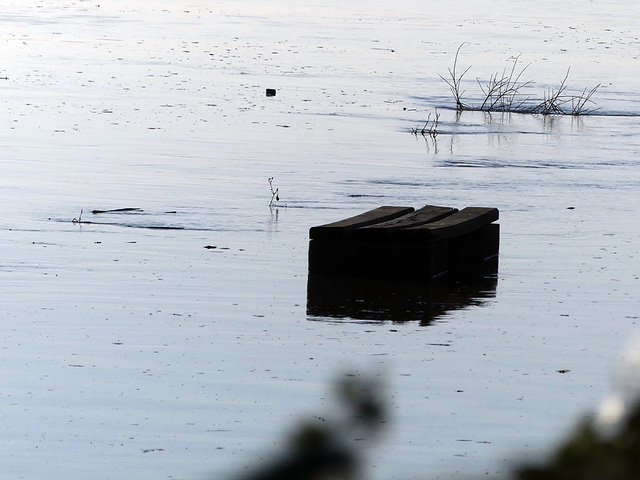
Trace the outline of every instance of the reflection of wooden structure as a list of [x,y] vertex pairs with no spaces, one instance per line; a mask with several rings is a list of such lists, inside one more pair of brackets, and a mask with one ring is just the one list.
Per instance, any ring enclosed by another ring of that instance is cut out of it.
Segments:
[[344,220],[310,228],[309,261],[309,274],[355,275],[366,277],[430,280],[442,277],[463,278],[497,270],[499,243],[499,224],[492,223],[500,217],[497,208],[468,207],[459,211],[453,208],[428,205],[418,210],[408,207],[384,206]]
[[391,321],[396,322],[417,321],[426,326],[448,312],[473,306],[480,306],[496,295],[497,278],[490,276],[466,282],[428,282],[393,279],[367,278],[326,274],[309,274],[307,288],[307,315],[314,320],[350,319],[372,321]]

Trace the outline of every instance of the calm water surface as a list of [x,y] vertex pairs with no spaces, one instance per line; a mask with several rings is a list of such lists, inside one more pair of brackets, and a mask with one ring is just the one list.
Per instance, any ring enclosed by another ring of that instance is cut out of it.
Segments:
[[[371,478],[439,478],[462,472],[480,475],[507,472],[513,459],[543,454],[579,416],[596,407],[606,392],[622,346],[638,330],[640,278],[638,224],[640,175],[638,3],[628,1],[586,2],[467,2],[455,9],[436,4],[325,6],[321,3],[197,2],[41,2],[34,6],[2,0],[0,14],[2,125],[0,167],[0,301],[0,434],[1,478],[55,479],[60,478],[206,478],[252,463],[258,452],[277,451],[285,431],[301,418],[331,414],[331,381],[349,370],[381,374],[388,385],[393,420],[385,437],[368,451]],[[457,289],[439,298],[438,308],[382,316],[307,309],[307,229],[382,205],[422,206],[427,203],[457,207],[476,205],[500,208],[501,252],[498,281],[474,290]],[[461,43],[460,66],[471,66],[465,87],[470,104],[479,99],[477,81],[511,66],[517,55],[533,81],[526,92],[539,97],[559,83],[571,66],[568,84],[573,94],[599,84],[597,115],[575,118],[456,112],[442,79]],[[438,109],[441,133],[434,139],[409,134]],[[268,177],[273,177],[281,200],[271,209]],[[92,209],[138,208],[142,211],[93,215]],[[277,97],[266,98],[265,88],[277,88]]]

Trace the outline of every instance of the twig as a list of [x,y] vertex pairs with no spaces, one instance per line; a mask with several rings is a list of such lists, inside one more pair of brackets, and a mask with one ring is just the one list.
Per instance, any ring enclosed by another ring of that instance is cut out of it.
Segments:
[[565,112],[561,107],[571,99],[563,96],[563,94],[566,88],[566,82],[569,76],[570,68],[569,68],[565,76],[557,90],[549,89],[542,102],[532,109],[532,113],[536,113],[544,115],[555,114],[564,114]]
[[415,128],[411,128],[411,133],[417,136],[419,133],[423,136],[427,135],[435,138],[438,134],[439,114],[436,108],[434,120],[431,120],[431,114],[429,114],[427,120],[422,128],[417,127]]
[[462,79],[472,66],[469,66],[459,77],[456,72],[459,53],[464,43],[462,43],[458,48],[455,55],[453,67],[448,69],[450,79],[446,78],[441,75],[438,76],[447,83],[454,97],[456,104],[456,110],[461,111],[467,109],[467,105],[462,102],[462,96],[465,91],[460,91]]
[[592,95],[597,91],[601,84],[599,84],[594,87],[587,93],[586,87],[583,92],[580,96],[574,97],[572,98],[571,103],[572,104],[571,115],[581,115],[593,113],[595,111],[599,110],[599,108],[588,109],[584,108],[587,103],[594,103],[591,99]]
[[272,184],[273,180],[273,177],[269,177],[268,180],[270,186],[270,190],[272,195],[269,205],[270,207],[274,205],[274,199],[276,200],[275,201],[279,201],[279,193],[278,195],[279,189],[275,187],[275,191]]
[[75,223],[80,224],[82,223],[82,218],[83,210],[82,208],[79,217],[77,218],[74,217],[72,220],[72,223],[77,224]]
[[[502,111],[504,112],[513,111],[515,98],[519,95],[520,89],[529,85],[533,81],[520,82],[521,77],[531,64],[525,66],[516,75],[516,69],[520,56],[517,56],[508,75],[506,69],[502,71],[502,75],[499,79],[497,73],[491,76],[485,87],[478,78],[476,80],[486,98],[478,109],[482,111]],[[529,99],[527,98],[518,102],[516,109],[520,107]]]

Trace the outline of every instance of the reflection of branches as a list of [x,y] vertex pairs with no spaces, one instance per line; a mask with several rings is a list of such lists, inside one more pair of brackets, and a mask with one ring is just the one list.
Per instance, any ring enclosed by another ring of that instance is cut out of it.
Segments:
[[438,152],[438,144],[436,136],[426,135],[421,135],[424,139],[426,147],[427,147],[427,151],[431,152],[431,146],[433,146],[434,152],[432,153],[437,154]]
[[553,115],[543,115],[541,118],[541,122],[543,129],[546,133],[553,133],[556,128],[558,128],[558,121],[557,116]]
[[584,126],[584,122],[582,117],[578,115],[579,116],[573,116],[572,118],[571,125],[572,131],[582,131],[582,130]]
[[280,209],[276,207],[276,208],[270,205],[270,210],[271,214],[269,222],[269,230],[272,231],[277,231],[278,229],[279,211]]
[[[504,149],[519,145],[522,139],[521,126],[522,118],[511,112],[482,112],[474,113],[456,111],[451,114],[455,117],[445,123],[447,127],[446,131],[435,136],[427,134],[422,135],[413,128],[412,132],[417,139],[423,138],[428,154],[438,154],[447,153],[454,154],[454,149],[457,153],[474,145],[480,137],[476,134],[479,128],[488,142],[488,147],[496,149]],[[582,123],[584,119],[578,115],[574,116],[560,115],[540,115],[532,116],[535,120],[531,131],[547,134],[558,133],[570,127],[571,131],[578,131],[583,127]],[[479,122],[472,126],[463,121],[462,116],[471,117]]]

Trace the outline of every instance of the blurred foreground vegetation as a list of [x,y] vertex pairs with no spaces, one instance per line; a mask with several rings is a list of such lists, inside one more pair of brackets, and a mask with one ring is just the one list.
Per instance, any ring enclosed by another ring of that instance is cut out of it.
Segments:
[[280,457],[257,467],[245,474],[235,477],[239,480],[353,480],[362,478],[360,452],[355,442],[369,441],[375,438],[386,423],[387,414],[383,388],[379,381],[372,377],[365,377],[355,374],[349,374],[335,384],[335,391],[342,407],[338,418],[315,417],[314,421],[300,424],[287,441],[287,451]]
[[[261,464],[244,475],[236,476],[236,480],[356,480],[365,478],[362,473],[362,461],[357,443],[375,438],[383,428],[387,418],[386,411],[387,403],[379,380],[356,375],[346,375],[335,387],[342,406],[340,419],[326,419],[318,416],[314,422],[300,425],[291,436],[285,453],[268,464]],[[512,480],[640,480],[640,369],[640,348],[627,357],[621,370],[619,392],[607,400],[600,410],[581,420],[548,458],[537,463],[517,466],[505,479]],[[428,480],[427,474],[421,478]]]
[[514,473],[514,478],[524,480],[640,480],[640,404],[636,403],[620,424],[612,427],[612,432],[600,425],[595,417],[584,420],[569,437],[554,453],[546,463],[523,467]]
[[635,341],[624,353],[622,363],[617,374],[614,394],[610,396],[596,412],[581,421],[553,453],[547,461],[538,465],[528,465],[520,467],[512,476],[517,480],[640,480],[640,341]]

